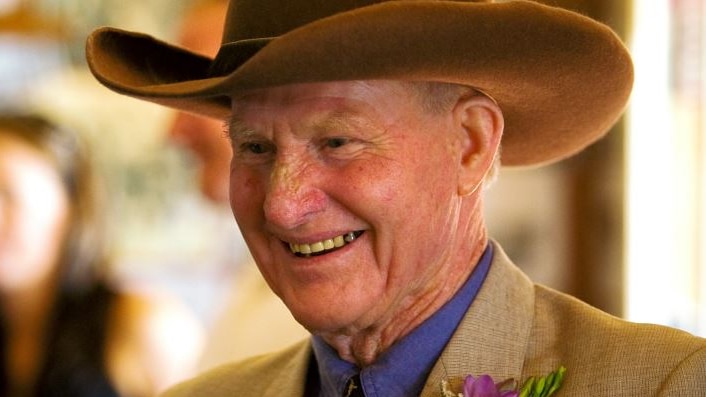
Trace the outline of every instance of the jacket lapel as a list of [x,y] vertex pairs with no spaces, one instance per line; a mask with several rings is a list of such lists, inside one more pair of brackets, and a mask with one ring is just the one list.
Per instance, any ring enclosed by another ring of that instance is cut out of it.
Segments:
[[441,381],[445,379],[451,384],[454,390],[459,390],[466,375],[476,375],[488,374],[497,382],[509,379],[520,379],[524,360],[534,315],[534,292],[532,283],[510,260],[497,243],[493,243],[494,253],[493,261],[484,283],[470,308],[430,373],[421,396],[426,397],[440,396]]
[[263,371],[263,376],[270,376],[277,381],[268,382],[268,387],[257,397],[303,396],[307,378],[307,373],[310,361],[312,358],[312,349],[310,339],[299,344],[297,350],[291,355],[286,356],[287,363],[280,367],[276,373],[267,373],[267,371]]
[[[448,380],[455,390],[459,390],[464,378],[469,374],[476,375],[489,374],[497,381],[509,379],[520,379],[534,316],[534,291],[532,282],[511,262],[498,244],[494,244],[494,257],[487,277],[473,303],[430,373],[421,395],[423,397],[441,397],[441,380]],[[311,343],[308,341],[301,344],[295,352],[287,357],[288,362],[281,366],[279,371],[265,375],[278,379],[259,395],[263,397],[298,396],[303,395],[309,363],[312,355]]]

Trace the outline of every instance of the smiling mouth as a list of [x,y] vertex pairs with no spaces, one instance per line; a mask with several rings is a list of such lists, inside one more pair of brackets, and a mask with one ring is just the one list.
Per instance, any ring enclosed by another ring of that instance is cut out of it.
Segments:
[[307,257],[323,255],[333,252],[355,241],[359,236],[363,234],[363,231],[353,231],[346,234],[337,236],[333,238],[311,243],[305,243],[299,244],[291,243],[287,243],[290,252],[299,257]]

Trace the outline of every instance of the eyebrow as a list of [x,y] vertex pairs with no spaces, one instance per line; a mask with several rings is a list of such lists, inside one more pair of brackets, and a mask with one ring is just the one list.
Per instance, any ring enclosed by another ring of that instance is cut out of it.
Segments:
[[339,111],[333,111],[328,114],[320,120],[315,121],[311,124],[311,128],[317,131],[336,130],[342,130],[351,125],[351,121],[356,118],[351,117],[343,112]]
[[232,140],[236,138],[242,139],[250,137],[256,134],[254,130],[246,125],[244,122],[233,115],[231,115],[224,123],[224,129],[228,137]]
[[[344,132],[351,129],[364,129],[369,127],[370,120],[365,117],[357,111],[333,109],[322,116],[308,122],[304,123],[307,128],[318,133],[334,130]],[[235,115],[231,114],[224,122],[224,132],[231,141],[238,140],[247,140],[259,135],[255,129],[251,128]]]

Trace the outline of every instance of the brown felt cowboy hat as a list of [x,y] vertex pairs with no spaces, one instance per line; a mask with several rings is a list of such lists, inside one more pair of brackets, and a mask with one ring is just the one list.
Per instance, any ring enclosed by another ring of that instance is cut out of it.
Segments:
[[99,81],[116,92],[178,109],[226,119],[230,112],[230,95],[243,90],[295,83],[371,79],[443,81],[472,86],[492,97],[504,112],[503,165],[528,165],[552,162],[573,154],[603,136],[622,113],[632,87],[632,63],[626,48],[609,28],[591,19],[572,12],[527,1],[494,3],[490,1],[386,0],[232,0],[226,19],[222,47],[214,60],[141,34],[110,28],[98,29],[90,35],[87,44],[87,59],[93,73]]

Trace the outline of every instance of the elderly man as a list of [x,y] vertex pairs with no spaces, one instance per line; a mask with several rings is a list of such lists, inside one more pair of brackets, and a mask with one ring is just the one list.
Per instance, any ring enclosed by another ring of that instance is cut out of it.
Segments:
[[499,162],[509,165],[540,165],[570,156],[601,137],[622,113],[632,85],[632,66],[625,48],[608,28],[578,14],[529,2],[232,0],[218,57],[211,60],[138,34],[103,28],[89,38],[86,57],[99,81],[118,92],[176,108],[227,120],[232,149],[230,202],[238,224],[267,283],[313,336],[285,351],[218,368],[172,390],[168,396],[456,396],[518,395],[580,395],[603,396],[702,395],[706,387],[706,340],[664,327],[633,324],[611,317],[572,298],[530,282],[486,234],[482,212],[482,187]]

